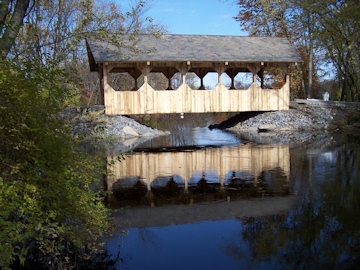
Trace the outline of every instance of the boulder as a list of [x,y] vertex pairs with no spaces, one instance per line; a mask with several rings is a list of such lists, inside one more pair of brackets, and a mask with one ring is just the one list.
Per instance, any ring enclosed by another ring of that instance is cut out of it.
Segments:
[[123,131],[123,132],[126,138],[127,137],[138,137],[139,135],[134,129],[129,126],[125,126],[122,131]]

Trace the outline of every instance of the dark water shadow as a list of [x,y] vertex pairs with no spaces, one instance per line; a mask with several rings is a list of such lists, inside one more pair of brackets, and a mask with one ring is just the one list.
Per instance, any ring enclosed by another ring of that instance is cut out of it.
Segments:
[[225,129],[233,127],[239,123],[247,120],[258,115],[265,113],[266,112],[239,112],[241,113],[237,114],[218,124],[213,124],[208,126],[210,130],[215,129]]

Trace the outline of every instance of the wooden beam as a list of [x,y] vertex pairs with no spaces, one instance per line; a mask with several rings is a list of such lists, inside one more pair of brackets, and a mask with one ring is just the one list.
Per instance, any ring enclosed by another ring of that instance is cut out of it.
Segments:
[[100,94],[100,105],[105,105],[104,102],[104,81],[103,83],[104,78],[104,74],[103,65],[101,64],[100,63],[98,68],[99,78]]

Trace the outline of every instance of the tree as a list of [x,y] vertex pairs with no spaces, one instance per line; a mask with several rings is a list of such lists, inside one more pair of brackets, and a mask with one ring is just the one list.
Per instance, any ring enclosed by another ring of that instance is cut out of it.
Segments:
[[359,31],[360,33],[360,24],[359,20],[360,14],[360,3],[357,1],[319,1],[316,13],[321,30],[318,36],[319,44],[323,49],[328,60],[332,63],[336,70],[336,74],[341,88],[341,100],[354,101],[360,101],[360,62],[359,58],[360,44]]
[[310,97],[313,85],[316,84],[319,77],[317,73],[321,64],[329,62],[335,67],[338,78],[342,87],[342,94],[341,99],[351,101],[359,100],[360,85],[359,40],[358,34],[360,29],[359,22],[360,11],[359,1],[339,0],[293,0],[289,1],[241,0],[238,3],[240,10],[238,16],[236,17],[243,29],[248,31],[253,35],[280,36],[288,38],[290,42],[295,45],[304,61],[299,70],[302,86],[304,90],[304,97]]
[[[105,173],[103,159],[85,154],[81,151],[75,139],[68,135],[68,126],[59,115],[62,106],[72,98],[72,89],[77,83],[70,64],[78,58],[77,54],[81,49],[72,50],[72,46],[82,44],[84,38],[94,35],[100,38],[109,39],[115,44],[121,46],[117,35],[124,33],[124,29],[136,29],[119,27],[124,20],[112,5],[106,14],[90,0],[79,1],[61,0],[48,1],[40,0],[33,2],[30,10],[29,1],[0,1],[1,28],[0,40],[3,57],[0,61],[0,248],[0,268],[5,269],[11,266],[23,266],[31,262],[48,269],[65,269],[73,267],[80,260],[90,259],[92,255],[101,251],[101,240],[110,230],[109,210],[102,203],[103,193],[98,184]],[[128,17],[138,16],[138,9],[126,13]],[[139,26],[140,21],[138,17],[133,25]],[[138,6],[143,7],[145,2],[140,1]],[[11,43],[5,38],[11,36]],[[23,20],[26,24],[21,28]],[[19,34],[14,44],[18,30]],[[103,16],[104,20],[96,17]],[[25,9],[24,3],[28,4]]]
[[304,92],[304,97],[311,97],[311,92],[314,74],[314,65],[317,59],[314,59],[314,34],[316,30],[316,25],[314,16],[313,5],[316,0],[309,0],[305,1],[295,0],[288,1],[282,0],[276,1],[254,0],[238,0],[239,9],[239,13],[235,18],[240,24],[243,30],[249,31],[251,35],[282,37],[286,37],[291,43],[295,45],[304,61],[297,70],[301,80],[301,84]]
[[[131,44],[128,48],[135,53],[143,53],[134,46],[136,42],[135,35],[139,33],[143,33],[158,34],[164,30],[163,26],[155,24],[152,19],[144,16],[149,7],[146,1],[138,0],[132,2],[133,5],[128,10],[124,10],[113,2],[106,1],[86,0],[79,1],[77,0],[36,0],[32,6],[31,12],[24,19],[25,25],[22,27],[11,51],[11,56],[14,60],[21,59],[40,66],[46,66],[50,65],[59,66],[65,66],[71,74],[76,74],[79,76],[78,83],[71,85],[67,85],[67,91],[71,91],[75,97],[63,105],[80,105],[80,89],[83,89],[85,84],[91,89],[95,89],[94,85],[89,85],[87,78],[91,75],[83,72],[84,68],[83,65],[88,65],[86,60],[87,54],[85,44],[85,39],[94,39],[106,41],[120,48],[126,45],[121,41],[121,37],[126,33],[130,33]],[[97,92],[92,96],[99,96]],[[93,83],[98,84],[98,79]]]
[[0,40],[0,52],[2,56],[6,56],[9,52],[12,47],[17,36],[19,31],[23,24],[23,20],[29,7],[30,0],[6,0],[0,2],[0,30],[1,35]]
[[37,0],[25,20],[26,24],[21,30],[13,51],[14,56],[18,56],[26,59],[29,61],[36,61],[41,60],[42,64],[47,65],[50,61],[58,63],[68,63],[72,64],[76,62],[86,54],[84,43],[85,38],[93,38],[101,40],[106,40],[111,43],[120,47],[125,45],[119,41],[124,33],[138,33],[142,32],[153,33],[163,28],[154,24],[151,18],[144,17],[144,13],[148,8],[146,1],[135,1],[133,6],[127,11],[121,10],[120,7],[113,2],[89,0],[85,1],[71,0]]
[[57,99],[63,98],[64,70],[51,68],[39,68],[25,63],[21,67],[4,60],[0,63],[0,162],[0,246],[1,252],[0,267],[7,267],[12,264],[23,264],[30,259],[55,268],[71,265],[77,260],[84,258],[90,253],[98,251],[100,238],[109,231],[108,211],[102,203],[101,189],[96,188],[99,182],[99,176],[104,173],[103,166],[97,160],[82,154],[67,133],[63,121],[56,115],[59,108]]

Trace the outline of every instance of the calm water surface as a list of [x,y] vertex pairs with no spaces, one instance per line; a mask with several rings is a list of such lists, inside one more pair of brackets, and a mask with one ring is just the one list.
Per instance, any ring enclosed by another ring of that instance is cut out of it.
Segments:
[[113,215],[118,228],[117,234],[107,240],[106,249],[115,263],[115,269],[355,269],[360,266],[360,150],[359,137],[349,136],[339,138],[335,135],[323,137],[314,143],[297,146],[244,141],[232,134],[218,130],[211,131],[201,127],[178,127],[186,136],[173,132],[172,137],[142,144],[122,162],[116,162],[112,167],[113,175],[107,178],[107,185],[114,193],[108,197],[108,206],[118,211]]

